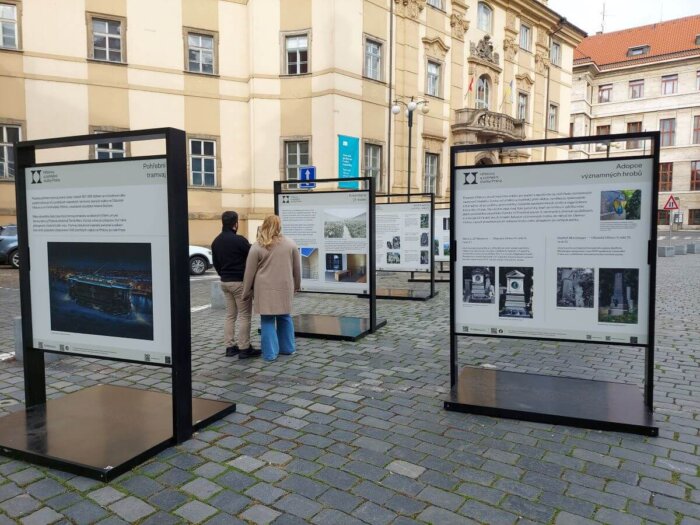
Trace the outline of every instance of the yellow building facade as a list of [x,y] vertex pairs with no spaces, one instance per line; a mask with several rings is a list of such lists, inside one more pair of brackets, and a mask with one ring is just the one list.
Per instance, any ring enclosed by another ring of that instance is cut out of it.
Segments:
[[[273,208],[273,181],[295,178],[298,166],[315,165],[319,179],[338,177],[338,135],[359,138],[359,172],[376,178],[379,192],[406,193],[408,180],[408,130],[406,113],[391,113],[392,101],[423,101],[429,112],[415,111],[411,153],[411,192],[434,191],[438,200],[449,200],[449,146],[456,144],[568,136],[573,50],[585,34],[537,0],[64,0],[0,0],[0,224],[15,221],[13,141],[169,126],[186,130],[188,141],[190,242],[208,245],[220,228],[219,215],[228,208],[239,211],[243,233],[248,235]],[[157,145],[115,143],[40,154],[39,161],[132,156],[155,153]],[[474,162],[494,163],[540,157],[539,151],[506,158],[475,156]]]

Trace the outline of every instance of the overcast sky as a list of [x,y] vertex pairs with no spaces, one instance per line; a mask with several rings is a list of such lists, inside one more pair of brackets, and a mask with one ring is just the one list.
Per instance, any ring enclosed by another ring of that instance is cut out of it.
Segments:
[[549,0],[548,6],[591,35],[601,30],[603,4],[605,4],[605,18],[604,31],[609,32],[692,15],[700,14],[700,0]]

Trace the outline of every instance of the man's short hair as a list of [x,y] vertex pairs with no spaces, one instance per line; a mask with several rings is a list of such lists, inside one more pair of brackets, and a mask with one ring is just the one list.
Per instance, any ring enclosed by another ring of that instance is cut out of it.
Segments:
[[233,211],[224,211],[221,218],[223,227],[230,228],[234,227],[238,221],[238,216],[237,212]]

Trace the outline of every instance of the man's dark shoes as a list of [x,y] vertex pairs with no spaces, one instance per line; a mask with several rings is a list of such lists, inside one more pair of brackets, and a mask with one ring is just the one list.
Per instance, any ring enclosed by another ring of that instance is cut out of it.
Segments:
[[239,354],[239,347],[236,345],[229,347],[226,348],[226,352],[225,353],[226,357],[232,357]]
[[249,348],[245,349],[239,351],[238,357],[239,359],[243,359],[259,357],[261,354],[261,350],[259,349],[254,349],[251,345]]

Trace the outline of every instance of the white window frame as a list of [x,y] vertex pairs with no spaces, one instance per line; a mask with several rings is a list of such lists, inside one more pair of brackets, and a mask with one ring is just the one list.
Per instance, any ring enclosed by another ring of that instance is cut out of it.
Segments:
[[487,75],[481,75],[477,80],[476,94],[475,101],[476,109],[481,109],[490,110],[491,85],[490,80]]
[[435,8],[440,10],[444,10],[443,4],[443,0],[427,0],[427,4]]
[[[127,157],[126,142],[106,142],[104,143],[99,143],[95,144],[95,159],[101,160],[106,159],[124,158]],[[121,145],[121,147],[116,147],[116,145]],[[101,132],[95,132],[98,134]]]
[[484,2],[479,2],[477,9],[477,27],[481,30],[492,34],[493,24],[493,9],[489,5]]
[[[668,118],[659,120],[660,142],[660,147],[670,147],[675,146],[676,138],[677,125],[676,118]],[[667,133],[662,128],[662,123],[667,122],[670,124]],[[666,136],[668,136],[668,144],[667,141]]]
[[[283,144],[284,160],[284,180],[290,180],[295,181],[299,180],[298,171],[299,167],[306,166],[311,164],[311,145],[309,139],[285,139]],[[296,150],[295,153],[297,160],[297,164],[292,164],[289,162],[290,156],[290,146],[294,146]],[[301,156],[304,155],[299,149],[302,144],[306,144],[307,148],[307,152],[305,154],[307,158],[306,162],[301,162]]]
[[[19,9],[17,3],[0,2],[0,49],[19,49]],[[9,27],[13,27],[13,33],[12,37],[13,41],[9,46],[5,44],[6,35]],[[13,18],[8,17],[5,11],[6,9],[12,13]]]
[[[187,55],[186,60],[188,72],[213,75],[216,74],[216,40],[215,35],[193,31],[188,31],[186,36],[187,40]],[[211,63],[211,71],[204,70],[207,65],[203,59],[206,55],[210,55]],[[199,60],[193,62],[190,55],[193,51],[197,53]],[[204,46],[205,40],[211,40],[211,47]],[[195,68],[191,67],[194,63],[197,67]]]
[[518,92],[517,119],[527,122],[529,115],[529,94],[522,92]]
[[[644,97],[644,90],[645,84],[644,79],[635,80],[629,81],[629,99],[640,99]],[[636,88],[639,93],[638,96],[633,96]]]
[[423,193],[431,193],[438,194],[438,181],[440,170],[440,154],[425,152],[424,161]]
[[376,191],[384,191],[383,168],[383,145],[372,142],[364,142],[363,161],[363,176],[374,178]]
[[519,43],[520,48],[527,51],[531,51],[532,37],[532,27],[529,25],[521,22],[520,26]]
[[17,130],[17,140],[22,141],[22,128],[20,125],[1,123],[0,121],[0,149],[2,153],[2,157],[0,159],[0,167],[2,167],[2,171],[0,173],[0,180],[15,180],[15,175],[14,152],[14,144],[9,140],[7,131],[9,127]]
[[[612,101],[612,90],[613,84],[606,84],[598,86],[598,103],[607,103]],[[602,93],[606,93],[605,101],[602,98]]]
[[379,81],[383,81],[383,43],[380,41],[371,37],[365,37],[364,58],[365,77]]
[[699,91],[700,91],[700,71],[699,69],[696,73],[696,90]]
[[556,66],[561,67],[562,61],[562,47],[561,43],[555,40],[552,40],[550,46],[550,62]]
[[[302,33],[284,34],[284,55],[285,75],[294,76],[308,74],[310,71],[310,49],[309,42],[310,40],[308,31]],[[305,47],[301,47],[298,45],[290,49],[290,42],[298,42],[302,40],[305,40]],[[295,53],[295,60],[290,63],[289,56],[290,53]],[[306,60],[302,60],[301,54],[305,51],[306,53]],[[304,64],[306,67],[306,71],[301,71]],[[290,72],[290,67],[294,66],[294,71]]]
[[[428,59],[426,69],[426,94],[438,98],[442,97],[442,64],[439,62],[434,60]],[[431,72],[431,66],[436,67],[436,74]]]
[[558,131],[559,115],[559,105],[550,102],[547,115],[547,129],[551,131]]
[[[90,16],[91,58],[102,62],[122,64],[126,62],[125,54],[124,23],[122,20],[97,15]],[[113,60],[110,56],[111,52],[117,52],[116,48],[112,49],[109,44],[114,41],[118,42],[118,46],[119,60]],[[106,32],[98,31],[94,28],[96,23],[102,23],[106,24]],[[96,44],[96,39],[101,37],[105,39],[104,47],[98,47]],[[118,27],[118,33],[110,33],[110,24],[116,24]],[[97,49],[105,52],[104,58],[98,58],[96,54]]]
[[[665,75],[661,77],[661,95],[670,95],[678,93],[678,74],[673,74],[671,75]],[[669,85],[671,90],[669,92]]]
[[[188,140],[189,168],[189,186],[197,188],[217,188],[217,141],[212,139],[193,137]],[[201,164],[201,169],[196,171],[201,177],[201,183],[196,185],[194,180],[195,168],[195,160],[200,160]],[[205,154],[205,143],[212,143],[212,154]],[[213,173],[213,184],[206,184],[206,173]],[[205,169],[206,160],[211,160],[213,164],[213,169],[211,172]],[[193,143],[199,143],[200,147],[200,153],[193,153]]]

